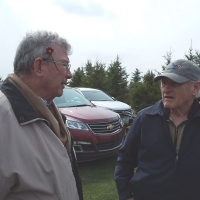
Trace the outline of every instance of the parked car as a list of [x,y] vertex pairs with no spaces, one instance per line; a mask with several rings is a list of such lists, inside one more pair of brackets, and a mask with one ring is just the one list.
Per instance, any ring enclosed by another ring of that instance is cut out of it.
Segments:
[[134,115],[133,110],[132,110],[130,105],[127,104],[120,101],[118,101],[113,97],[110,96],[101,90],[92,88],[82,88],[80,87],[76,89],[81,93],[90,101],[94,104],[98,106],[106,108],[111,110],[119,114],[121,117],[124,123],[127,127],[130,126],[133,121],[134,117]]
[[73,88],[67,87],[63,90],[63,94],[61,97],[57,97],[53,100],[59,109],[66,117],[66,125],[73,137],[74,141],[74,146],[76,153],[78,161],[87,161],[101,158],[106,157],[113,155],[117,153],[122,144],[123,139],[125,135],[125,127],[123,122],[120,116],[116,113],[112,111],[103,108],[97,107],[88,100],[75,89]]

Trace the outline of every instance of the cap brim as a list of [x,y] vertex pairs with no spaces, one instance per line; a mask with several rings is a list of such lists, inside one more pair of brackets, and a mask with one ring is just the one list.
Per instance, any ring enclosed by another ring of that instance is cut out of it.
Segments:
[[164,77],[168,78],[177,83],[183,83],[189,81],[190,79],[184,77],[173,73],[164,73],[154,78],[154,82],[156,82],[160,80]]

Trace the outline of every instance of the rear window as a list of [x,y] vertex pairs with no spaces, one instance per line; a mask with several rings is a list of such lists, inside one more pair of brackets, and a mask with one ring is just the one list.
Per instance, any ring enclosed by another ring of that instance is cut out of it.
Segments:
[[114,101],[110,96],[105,93],[101,91],[82,91],[83,94],[88,100],[93,101]]

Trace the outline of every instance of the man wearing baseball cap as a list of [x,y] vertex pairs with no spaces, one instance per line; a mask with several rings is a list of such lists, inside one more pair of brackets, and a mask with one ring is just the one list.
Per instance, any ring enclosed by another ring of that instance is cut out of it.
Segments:
[[[153,105],[140,111],[132,124],[121,149],[120,149],[115,170],[115,179],[120,200],[200,200],[200,106],[198,98],[200,87],[200,68],[195,63],[183,59],[179,59],[169,64],[163,72],[153,80],[161,82],[161,91],[162,99]],[[133,168],[137,168],[135,174]]]

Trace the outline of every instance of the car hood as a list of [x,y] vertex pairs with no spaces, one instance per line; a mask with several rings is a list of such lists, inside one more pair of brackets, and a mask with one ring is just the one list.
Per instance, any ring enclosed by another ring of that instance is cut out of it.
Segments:
[[77,107],[59,108],[59,109],[62,113],[68,117],[74,118],[81,121],[86,123],[107,122],[113,121],[118,119],[118,115],[116,113],[109,110],[107,110],[104,108],[92,106],[80,106],[82,107]]
[[108,108],[114,110],[122,110],[131,109],[131,108],[128,104],[118,101],[90,101],[97,106]]

